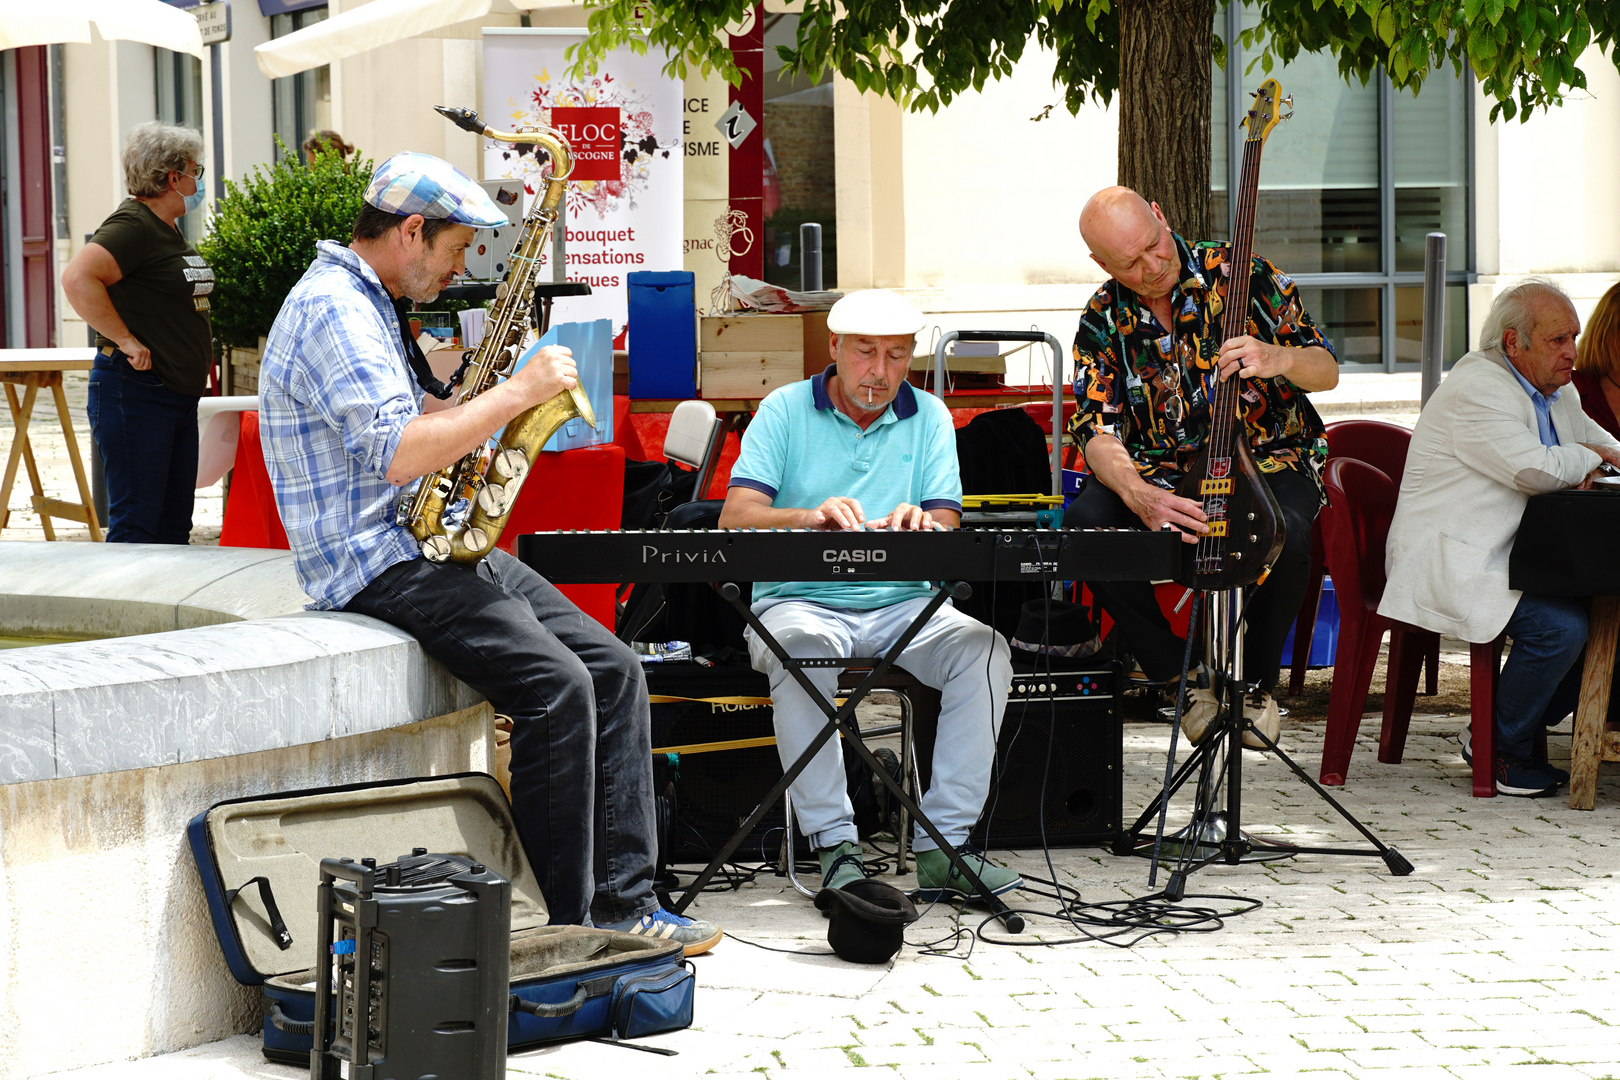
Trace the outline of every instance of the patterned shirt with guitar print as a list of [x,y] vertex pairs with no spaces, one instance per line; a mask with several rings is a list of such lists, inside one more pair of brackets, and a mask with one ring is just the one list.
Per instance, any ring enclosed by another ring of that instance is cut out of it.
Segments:
[[[1143,480],[1173,491],[1207,439],[1211,425],[1210,400],[1215,390],[1230,248],[1226,243],[1202,242],[1192,246],[1175,234],[1183,272],[1169,299],[1175,327],[1168,333],[1138,297],[1113,280],[1094,295],[1081,318],[1073,347],[1078,407],[1070,428],[1083,445],[1098,433],[1116,436],[1125,446]],[[1241,394],[1245,430],[1260,471],[1299,470],[1317,480],[1328,450],[1322,421],[1303,393],[1282,377],[1246,380]],[[1295,283],[1263,257],[1253,258],[1248,333],[1259,340],[1283,346],[1332,348],[1302,306]]]

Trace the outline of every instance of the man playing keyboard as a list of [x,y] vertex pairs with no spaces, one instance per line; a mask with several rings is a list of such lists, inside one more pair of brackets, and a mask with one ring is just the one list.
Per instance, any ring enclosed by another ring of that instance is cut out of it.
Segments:
[[[744,436],[719,523],[721,527],[838,530],[924,530],[956,528],[961,516],[961,487],[950,411],[934,396],[915,393],[906,380],[923,315],[912,304],[888,290],[867,290],[841,298],[828,315],[833,365],[814,378],[778,389],[764,399]],[[920,806],[952,847],[962,847],[985,804],[1011,673],[1009,647],[999,633],[946,604],[937,611],[897,660],[900,667],[943,694],[931,783]],[[753,612],[794,658],[880,656],[895,642],[935,591],[928,581],[881,582],[758,582],[753,586]],[[838,888],[865,875],[838,742],[828,741],[791,787],[794,810],[821,863],[824,888]],[[779,755],[787,769],[826,724],[825,715],[752,630],[747,635],[753,666],[769,677]],[[975,891],[920,828],[915,837],[919,886],[925,890]],[[1022,886],[1022,878],[974,853],[965,857],[987,886],[998,895]],[[804,673],[829,701],[835,692],[838,670],[811,668]]]

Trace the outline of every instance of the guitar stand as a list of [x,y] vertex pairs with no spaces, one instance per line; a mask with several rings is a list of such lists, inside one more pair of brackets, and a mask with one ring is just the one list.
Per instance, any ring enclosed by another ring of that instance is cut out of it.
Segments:
[[[953,866],[971,883],[979,898],[1011,934],[1021,933],[1025,920],[989,890],[974,870],[946,840],[903,787],[886,769],[860,738],[855,722],[856,707],[895,663],[912,640],[949,597],[964,600],[971,596],[971,585],[956,581],[937,591],[884,656],[873,658],[792,658],[753,613],[734,583],[715,584],[715,588],[742,616],[749,626],[824,713],[827,723],[674,905],[674,913],[682,914],[729,859],[833,735],[839,732],[910,816],[949,857]],[[802,669],[868,667],[872,668],[855,689],[849,692],[841,708],[823,696]]]
[[[1395,849],[1384,844],[1243,713],[1242,698],[1251,685],[1243,681],[1241,627],[1237,617],[1242,605],[1241,589],[1212,594],[1206,614],[1206,647],[1213,658],[1227,657],[1227,664],[1211,664],[1222,708],[1188,758],[1172,776],[1167,764],[1166,780],[1159,796],[1114,845],[1115,854],[1148,854],[1152,859],[1148,885],[1154,885],[1165,845],[1164,822],[1171,797],[1197,772],[1193,817],[1188,827],[1176,836],[1174,862],[1164,890],[1165,898],[1178,903],[1186,894],[1186,880],[1189,874],[1219,861],[1234,865],[1242,861],[1303,854],[1380,856],[1394,877],[1411,874],[1414,866]],[[1368,841],[1373,847],[1318,847],[1259,842],[1241,832],[1243,735],[1252,732],[1270,751]],[[1180,725],[1172,729],[1168,761],[1174,761]],[[1146,841],[1141,834],[1157,819],[1156,835]],[[1215,810],[1224,782],[1225,812]],[[1218,761],[1225,754],[1224,779]]]

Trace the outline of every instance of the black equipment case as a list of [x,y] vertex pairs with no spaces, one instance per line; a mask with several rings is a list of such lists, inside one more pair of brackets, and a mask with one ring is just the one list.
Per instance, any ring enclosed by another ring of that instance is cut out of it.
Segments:
[[613,1035],[627,1038],[690,1026],[696,981],[678,943],[592,928],[547,925],[546,903],[517,836],[506,796],[494,778],[481,772],[260,795],[220,802],[192,819],[187,832],[227,968],[240,983],[262,988],[264,1055],[273,1061],[309,1067],[313,1042],[318,952],[323,936],[316,910],[323,860],[339,856],[388,862],[422,852],[465,857],[510,883],[510,994],[526,1002],[509,1013],[506,1043],[512,1049],[577,1038]]

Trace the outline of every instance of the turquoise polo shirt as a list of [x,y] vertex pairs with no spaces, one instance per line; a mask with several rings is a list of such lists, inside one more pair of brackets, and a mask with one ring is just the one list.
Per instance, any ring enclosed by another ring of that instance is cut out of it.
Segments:
[[[868,521],[885,516],[901,503],[960,512],[962,495],[954,428],[948,408],[936,396],[917,393],[904,382],[890,406],[865,431],[832,404],[825,382],[837,372],[831,365],[820,375],[773,391],[762,402],[744,434],[729,483],[766,493],[776,508],[815,508],[832,495],[857,499]],[[842,609],[873,609],[932,595],[933,584],[923,581],[884,582],[755,582],[753,601],[803,599]]]

